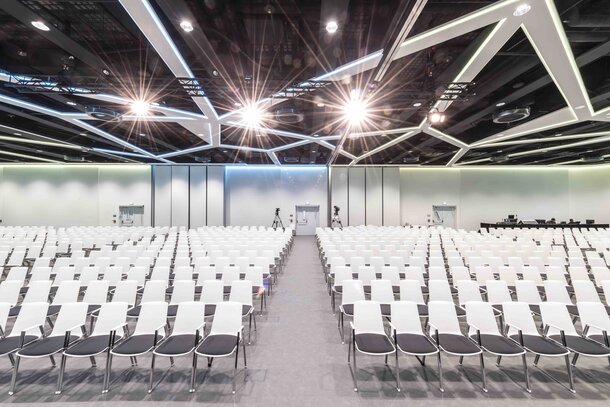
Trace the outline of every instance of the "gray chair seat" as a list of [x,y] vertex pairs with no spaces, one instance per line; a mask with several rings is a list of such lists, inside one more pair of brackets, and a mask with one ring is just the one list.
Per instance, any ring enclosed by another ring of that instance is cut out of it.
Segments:
[[61,305],[51,305],[48,307],[47,316],[50,316],[58,314],[61,309]]
[[385,354],[394,352],[395,348],[390,340],[387,336],[382,334],[368,333],[363,333],[355,335],[355,341],[357,349],[361,352],[375,354]]
[[473,355],[478,354],[481,352],[480,348],[469,339],[463,335],[451,334],[444,334],[440,333],[439,336],[439,345],[445,352],[454,354],[459,355]]
[[428,315],[428,306],[424,304],[417,304],[418,312],[420,317],[427,317]]
[[67,349],[64,353],[69,356],[82,357],[94,355],[104,352],[108,347],[109,343],[110,335],[97,335],[88,337]]
[[[129,356],[137,355],[145,353],[149,351],[153,348],[154,344],[154,334],[144,334],[140,335],[135,335],[128,338],[123,342],[116,346],[112,351],[113,354]],[[158,338],[160,341],[161,337]]]
[[196,348],[196,353],[204,356],[215,357],[223,356],[231,354],[236,349],[237,343],[237,337],[233,335],[208,335],[200,345]]
[[353,312],[354,306],[353,304],[342,304],[341,307],[343,311],[344,314],[349,316],[353,316]]
[[[64,346],[65,338],[62,334],[61,336],[46,337],[34,343],[29,346],[25,347],[18,352],[18,356],[29,357],[42,357],[55,354],[60,351]],[[70,335],[69,343],[70,343],[78,339],[79,337],[74,335]]]
[[[607,348],[598,343],[584,338],[579,336],[570,335],[566,335],[565,338],[567,347],[575,352],[583,355],[594,356],[610,356],[610,349]],[[549,335],[549,337],[561,343],[562,341],[560,335]]]
[[[500,355],[517,355],[525,353],[521,347],[511,340],[503,336],[498,335],[480,334],[481,344],[482,347],[489,352]],[[471,337],[474,341],[478,342],[478,337],[475,333],[475,335],[471,335]]]
[[[0,340],[0,355],[4,355],[9,354],[19,349],[20,340],[20,336],[13,336],[11,337],[7,337]],[[32,341],[37,339],[39,337],[32,335],[25,335],[24,340],[24,344],[28,345],[27,344]]]
[[159,355],[170,356],[175,356],[187,354],[191,352],[196,346],[195,339],[196,334],[183,334],[179,335],[174,335],[170,336],[165,340],[155,349],[154,353]]
[[253,311],[254,307],[249,305],[242,305],[242,316],[244,316],[248,315]]
[[[569,353],[565,348],[543,337],[536,335],[523,335],[523,346],[528,350],[534,353],[543,355],[554,356],[559,356],[564,355]],[[515,334],[509,337],[519,343],[519,334]]]
[[438,352],[437,348],[426,336],[418,334],[403,333],[396,335],[396,342],[398,347],[402,352],[415,355],[426,355],[433,354]]

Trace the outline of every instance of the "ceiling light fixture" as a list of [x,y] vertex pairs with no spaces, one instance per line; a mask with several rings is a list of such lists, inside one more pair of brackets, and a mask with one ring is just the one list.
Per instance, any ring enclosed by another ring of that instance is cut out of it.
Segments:
[[72,106],[76,106],[77,104],[75,102],[69,101],[65,103],[69,104],[68,105]]
[[413,107],[418,107],[422,106],[422,103],[420,102],[415,102],[414,104],[413,102]]
[[325,103],[321,102],[317,102],[319,103],[316,103],[316,106],[320,108],[325,107]]
[[578,105],[580,106],[576,106],[575,109],[578,110],[585,108],[585,106],[583,105]]
[[429,112],[428,119],[432,124],[440,123],[444,122],[445,118],[444,114],[438,111],[438,109],[434,108]]
[[104,68],[102,71],[103,74],[107,76],[111,75],[110,74],[110,71],[109,70]]
[[326,24],[326,31],[331,34],[335,33],[338,29],[338,24],[336,21],[332,20]]
[[43,21],[37,20],[31,22],[32,26],[33,26],[38,29],[44,31],[50,31],[50,29]]
[[345,120],[351,125],[358,125],[364,120],[365,120],[368,114],[368,106],[366,101],[361,98],[359,89],[353,89],[350,94],[351,96],[349,101],[347,101],[343,108],[343,112]]
[[243,108],[242,115],[242,119],[247,126],[251,128],[258,127],[260,126],[262,120],[263,114],[262,110],[254,103],[248,105]]
[[21,136],[22,134],[18,132],[14,132],[16,133],[12,133],[17,136]]
[[513,13],[514,16],[521,16],[529,12],[531,8],[531,5],[527,3],[525,3],[518,6]]
[[496,107],[501,107],[507,104],[505,103],[507,102],[500,102],[496,104]]
[[183,20],[182,22],[181,20],[180,27],[186,32],[190,32],[194,29],[191,23],[187,20]]
[[142,100],[136,100],[131,103],[131,111],[137,116],[143,116],[148,114],[149,112],[149,103]]

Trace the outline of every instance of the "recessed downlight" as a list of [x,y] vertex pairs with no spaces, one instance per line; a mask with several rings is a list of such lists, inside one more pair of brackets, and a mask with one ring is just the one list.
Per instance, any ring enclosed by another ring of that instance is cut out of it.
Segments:
[[36,20],[31,22],[32,26],[33,26],[38,29],[44,31],[50,31],[50,29],[43,21],[39,20]]
[[496,104],[496,107],[501,107],[507,104],[505,103],[507,102],[500,102]]
[[65,103],[71,106],[76,106],[77,104],[75,102],[69,101]]
[[325,26],[327,32],[331,34],[335,33],[338,29],[338,24],[336,21],[332,20],[328,22],[327,21],[326,28]]
[[527,3],[525,3],[518,6],[513,13],[514,16],[521,16],[525,14],[530,11],[531,7],[531,5]]
[[413,107],[418,107],[422,106],[422,103],[420,102],[415,102],[414,104],[413,102]]
[[182,20],[184,21],[181,21],[180,26],[185,32],[190,32],[194,30],[193,26],[190,21],[186,20]]

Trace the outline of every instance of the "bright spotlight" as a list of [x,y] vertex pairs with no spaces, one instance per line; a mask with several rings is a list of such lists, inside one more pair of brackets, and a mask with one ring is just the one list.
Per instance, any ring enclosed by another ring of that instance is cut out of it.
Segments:
[[525,14],[530,11],[531,7],[530,4],[525,3],[520,5],[515,9],[515,10],[513,14],[515,16],[521,16]]
[[336,21],[332,20],[326,24],[326,31],[331,34],[335,33],[338,29],[338,24]]
[[49,25],[48,27],[45,23],[45,22],[38,20],[34,21],[32,21],[31,24],[36,28],[43,31],[50,31]]
[[189,20],[184,20],[180,23],[180,26],[185,32],[189,32],[193,31],[193,27]]
[[347,101],[343,109],[344,117],[346,121],[352,125],[357,125],[364,121],[368,114],[368,106],[367,102],[360,97],[360,93],[356,90],[351,91],[351,97],[349,101]]
[[428,116],[428,120],[432,123],[434,124],[436,123],[440,123],[444,122],[445,119],[445,115],[441,113],[436,109],[432,109],[434,110],[431,110]]
[[244,107],[242,111],[242,119],[245,124],[249,127],[253,128],[255,127],[259,127],[262,121],[263,111],[255,104],[251,104]]
[[131,103],[131,111],[137,116],[143,116],[148,114],[150,105],[146,102],[142,100],[136,100]]

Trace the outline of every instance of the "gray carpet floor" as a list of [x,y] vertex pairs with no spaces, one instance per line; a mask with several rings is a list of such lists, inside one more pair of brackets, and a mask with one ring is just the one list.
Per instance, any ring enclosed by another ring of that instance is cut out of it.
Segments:
[[[237,395],[231,394],[231,380],[234,360],[230,358],[216,360],[209,372],[203,360],[199,364],[196,394],[188,393],[190,358],[178,358],[174,367],[170,369],[168,360],[158,359],[155,379],[158,383],[151,395],[147,393],[150,357],[139,358],[139,367],[131,368],[128,360],[114,359],[111,392],[101,395],[104,358],[98,358],[99,367],[92,369],[87,360],[70,359],[67,366],[63,395],[54,395],[58,368],[52,368],[48,359],[22,361],[17,390],[15,396],[7,396],[11,375],[8,358],[0,358],[0,403],[14,403],[26,406],[37,406],[50,403],[94,406],[183,405],[203,403],[220,406],[238,405],[251,406],[373,406],[435,405],[460,406],[484,405],[511,406],[521,402],[528,406],[542,407],[560,405],[589,406],[607,404],[610,399],[610,368],[606,359],[581,358],[575,373],[577,394],[573,394],[535,368],[530,369],[532,394],[524,392],[520,359],[503,361],[502,369],[496,368],[493,357],[486,357],[489,393],[482,392],[478,359],[467,360],[460,368],[456,358],[443,356],[443,376],[445,380],[446,393],[439,393],[436,363],[423,367],[413,358],[401,356],[402,393],[395,390],[393,365],[385,366],[382,358],[360,356],[358,376],[360,391],[354,393],[350,368],[347,363],[347,346],[342,345],[325,287],[315,243],[313,237],[297,237],[285,271],[268,302],[268,312],[258,318],[258,330],[247,348],[249,368],[245,371],[240,357]],[[540,365],[564,382],[567,378],[563,360],[541,360]]]

